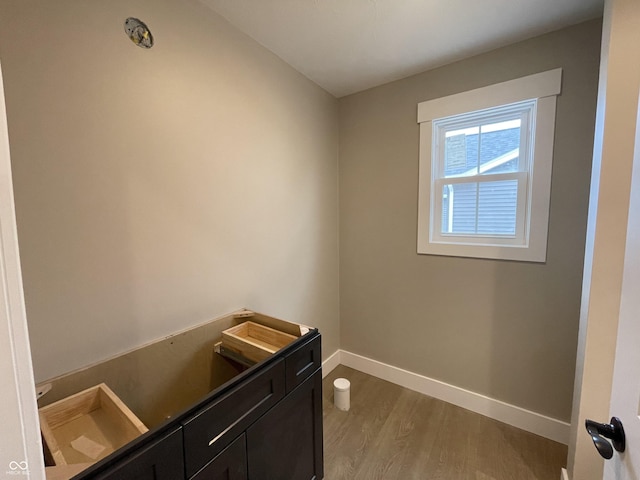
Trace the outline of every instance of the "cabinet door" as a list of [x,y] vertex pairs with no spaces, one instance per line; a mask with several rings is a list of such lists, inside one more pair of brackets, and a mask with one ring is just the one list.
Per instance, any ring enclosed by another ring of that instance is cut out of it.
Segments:
[[115,464],[102,472],[73,478],[89,478],[97,480],[179,480],[184,479],[184,468],[182,434],[181,428],[177,428],[165,436],[148,444],[142,446],[120,460]]
[[321,369],[307,379],[247,430],[247,442],[248,472],[250,480],[319,480],[323,478],[322,385]]
[[246,436],[243,434],[232,443],[190,480],[247,480]]

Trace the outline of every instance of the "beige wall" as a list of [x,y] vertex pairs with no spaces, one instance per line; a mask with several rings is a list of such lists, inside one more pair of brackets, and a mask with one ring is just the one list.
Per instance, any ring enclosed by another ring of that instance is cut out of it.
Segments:
[[[570,418],[575,362],[598,74],[601,21],[592,21],[340,99],[340,248],[341,342],[344,349],[568,422]],[[559,67],[563,67],[563,91],[558,99],[547,263],[542,264],[416,255],[418,154],[419,130],[415,115],[419,102]]]
[[[194,0],[23,1],[0,0],[0,55],[4,72],[22,262],[36,379],[44,380],[244,306],[321,328],[325,357],[340,347],[403,368],[563,420],[570,419],[599,55],[600,21],[594,21],[508,47],[348,97],[339,102]],[[564,87],[558,106],[548,261],[544,265],[416,255],[418,141],[417,102],[557,67],[564,68]],[[149,23],[158,44],[150,51],[137,48],[125,36],[121,24],[132,14]],[[340,184],[340,293],[338,289],[338,175]],[[339,125],[341,170],[337,166]],[[464,298],[449,287],[460,284]]]
[[[323,334],[325,357],[339,347],[337,195],[337,100],[194,0],[55,0],[1,0],[0,5],[0,56],[4,73],[18,225],[26,301],[36,380],[43,380],[242,307],[319,327]],[[149,24],[157,45],[148,51],[136,47],[124,34],[123,23],[128,16],[137,16]]]

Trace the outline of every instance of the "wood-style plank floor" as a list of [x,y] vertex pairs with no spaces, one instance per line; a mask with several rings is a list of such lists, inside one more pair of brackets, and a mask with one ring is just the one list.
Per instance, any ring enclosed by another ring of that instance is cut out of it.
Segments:
[[[329,374],[323,381],[324,448],[325,480],[421,480],[430,479],[457,480],[559,480],[567,455],[567,447],[563,445],[444,402],[395,385],[341,365]],[[342,412],[333,406],[333,380],[339,377],[348,378],[351,383],[351,408],[349,412]]]

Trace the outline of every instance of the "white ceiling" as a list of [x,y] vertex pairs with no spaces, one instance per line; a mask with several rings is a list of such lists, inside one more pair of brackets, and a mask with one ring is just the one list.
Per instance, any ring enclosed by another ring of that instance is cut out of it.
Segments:
[[379,85],[518,41],[601,16],[604,0],[279,0],[200,0],[323,88],[338,97]]

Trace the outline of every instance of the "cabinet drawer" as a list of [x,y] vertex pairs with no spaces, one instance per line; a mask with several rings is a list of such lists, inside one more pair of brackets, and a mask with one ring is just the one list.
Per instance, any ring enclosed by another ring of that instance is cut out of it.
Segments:
[[193,477],[189,480],[247,480],[247,464],[246,435],[243,434],[235,440],[219,454],[205,467]]
[[288,394],[290,392],[314,373],[317,369],[321,367],[321,338],[319,334],[318,336],[301,346],[293,352],[286,356],[285,360],[286,364],[286,390]]
[[139,447],[103,472],[95,474],[87,474],[87,476],[79,476],[73,478],[90,478],[96,480],[177,480],[184,479],[183,446],[181,429],[178,427],[160,439]]
[[216,399],[193,416],[182,423],[184,436],[185,460],[185,465],[187,477],[191,477],[224,449],[232,440],[236,438],[253,422],[284,397],[285,390],[284,369],[284,361],[280,360],[261,372],[248,378],[242,383],[222,396]]

